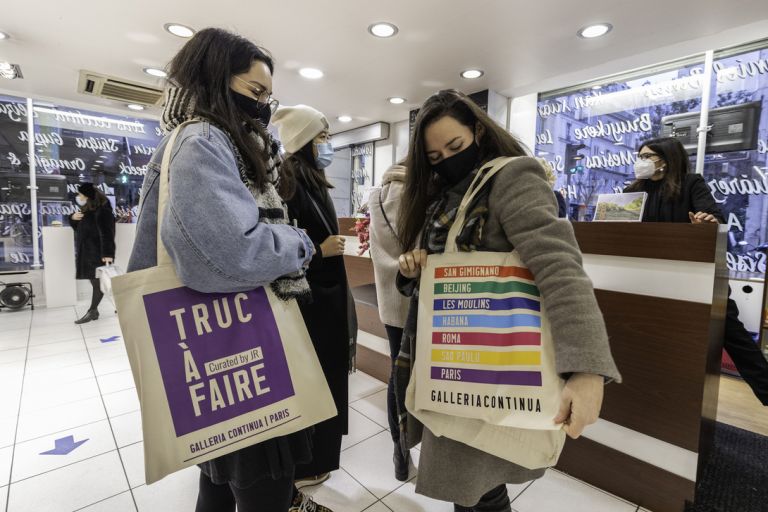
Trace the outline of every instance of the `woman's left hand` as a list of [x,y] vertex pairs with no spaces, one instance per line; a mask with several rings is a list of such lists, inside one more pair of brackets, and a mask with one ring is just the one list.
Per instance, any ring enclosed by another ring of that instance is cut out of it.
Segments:
[[102,262],[106,264],[112,264],[114,260],[112,259],[114,258],[104,257],[106,258],[102,258]]
[[560,410],[555,420],[555,424],[564,424],[564,429],[569,436],[574,439],[580,437],[585,427],[596,422],[599,417],[603,399],[604,385],[604,379],[601,375],[579,373],[574,375],[567,381],[563,390]]
[[719,223],[716,217],[710,214],[703,212],[699,212],[695,214],[693,212],[689,212],[689,216],[691,223],[695,224],[712,223]]

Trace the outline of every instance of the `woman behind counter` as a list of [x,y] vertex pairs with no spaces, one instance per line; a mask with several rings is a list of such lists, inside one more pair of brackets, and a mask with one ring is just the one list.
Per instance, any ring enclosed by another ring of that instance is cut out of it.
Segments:
[[[646,192],[648,196],[642,222],[715,223],[725,223],[724,218],[712,196],[702,175],[691,173],[689,156],[681,142],[675,138],[649,139],[641,144],[635,166],[636,180],[623,192]],[[739,372],[763,405],[768,405],[768,363],[739,318],[739,311],[735,302],[729,298],[727,302],[724,348],[732,359]]]

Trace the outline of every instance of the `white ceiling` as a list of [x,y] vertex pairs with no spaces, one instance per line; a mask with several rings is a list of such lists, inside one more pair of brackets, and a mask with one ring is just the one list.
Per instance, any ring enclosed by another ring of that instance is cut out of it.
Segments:
[[[620,72],[605,63],[653,64],[628,58],[639,55],[655,58],[663,56],[654,50],[722,33],[752,23],[768,20],[768,0],[588,0],[584,1],[442,0],[294,0],[270,1],[218,0],[122,0],[14,0],[12,9],[3,8],[0,29],[13,37],[0,43],[0,58],[21,65],[25,79],[0,82],[0,89],[16,94],[121,108],[117,103],[82,96],[75,92],[80,68],[147,83],[161,83],[141,72],[144,66],[163,67],[185,41],[164,32],[163,24],[176,21],[199,29],[212,25],[236,31],[269,48],[278,62],[274,82],[275,96],[284,104],[306,103],[317,107],[331,119],[344,113],[354,117],[352,124],[333,123],[336,131],[376,121],[400,121],[433,91],[450,86],[469,92],[490,88],[510,95],[541,90],[540,84],[555,85],[554,77],[577,76],[585,70]],[[612,33],[599,40],[584,40],[575,36],[578,27],[605,20],[615,25]],[[393,21],[401,30],[395,38],[384,40],[373,38],[365,30],[374,21]],[[296,70],[304,65],[323,69],[326,78],[314,82],[299,77]],[[460,70],[481,67],[487,74],[475,82],[459,78]],[[391,106],[385,98],[402,95],[410,100],[403,106]]]

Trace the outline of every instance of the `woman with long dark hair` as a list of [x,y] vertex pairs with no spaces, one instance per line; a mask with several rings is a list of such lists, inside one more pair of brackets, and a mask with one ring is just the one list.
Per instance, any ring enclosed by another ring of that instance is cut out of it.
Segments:
[[[313,243],[302,230],[292,227],[275,187],[279,174],[278,146],[265,130],[277,101],[272,99],[273,60],[267,51],[244,38],[220,29],[211,28],[200,31],[183,46],[169,65],[169,84],[161,125],[168,133],[186,121],[173,148],[167,148],[167,136],[160,144],[149,165],[142,192],[142,206],[137,228],[137,236],[128,271],[156,266],[158,207],[158,175],[164,152],[172,151],[170,166],[170,198],[159,233],[184,285],[205,293],[226,293],[270,286],[280,299],[303,298],[310,292],[303,273],[314,253]],[[293,485],[295,466],[311,461],[310,431],[306,430],[260,443],[200,464],[201,468],[197,512],[257,511],[316,510],[324,510],[297,494]]]
[[642,220],[646,222],[723,222],[724,220],[702,176],[690,172],[689,156],[681,142],[675,138],[662,138],[650,139],[642,143],[635,166],[636,180],[626,188],[624,192],[647,192],[648,196]]
[[351,370],[357,329],[354,305],[348,286],[343,256],[345,240],[340,234],[336,211],[330,195],[331,184],[325,174],[325,168],[330,165],[334,154],[330,139],[328,121],[322,113],[309,106],[298,105],[290,107],[281,107],[274,117],[281,141],[287,153],[282,168],[281,195],[287,202],[289,215],[299,228],[304,228],[318,249],[307,270],[307,278],[311,291],[311,300],[300,303],[300,308],[338,411],[337,416],[315,426],[313,436],[313,459],[310,464],[299,466],[296,472],[297,487],[319,484],[329,478],[331,472],[339,468],[342,436],[348,433],[348,375]]
[[590,281],[581,266],[581,255],[570,223],[557,217],[557,204],[540,162],[529,157],[521,144],[462,93],[450,90],[434,94],[423,104],[416,121],[409,151],[404,198],[399,220],[400,244],[409,251],[400,257],[399,285],[402,292],[413,296],[397,366],[396,384],[402,431],[406,432],[406,448],[422,442],[416,492],[441,500],[453,502],[456,511],[511,511],[506,483],[521,483],[541,477],[547,468],[528,469],[450,439],[436,436],[406,414],[405,393],[410,377],[411,354],[415,354],[418,313],[418,278],[429,254],[444,253],[448,233],[457,215],[458,206],[478,171],[486,163],[498,157],[523,157],[511,161],[477,195],[467,209],[467,216],[456,240],[459,249],[504,252],[515,250],[533,274],[549,317],[558,373],[566,380],[560,412],[555,419],[571,437],[578,437],[587,425],[597,420],[602,404],[604,379],[621,379],[611,355],[604,323]]
[[84,316],[77,320],[75,324],[83,324],[99,319],[98,307],[103,297],[99,281],[96,277],[96,268],[113,263],[115,255],[115,219],[111,204],[106,196],[92,183],[83,183],[79,185],[76,201],[81,210],[70,216],[70,225],[75,229],[76,249],[76,280],[89,280],[92,286],[92,299],[88,310]]
[[[640,146],[635,167],[636,180],[626,188],[624,192],[646,192],[648,196],[643,217],[643,222],[714,223],[724,223],[725,219],[715,201],[703,177],[690,171],[690,158],[682,143],[676,138],[666,137],[646,140]],[[760,349],[739,319],[739,311],[735,302],[729,297],[727,303],[724,342],[724,347],[742,376],[762,404],[768,406],[768,364]]]

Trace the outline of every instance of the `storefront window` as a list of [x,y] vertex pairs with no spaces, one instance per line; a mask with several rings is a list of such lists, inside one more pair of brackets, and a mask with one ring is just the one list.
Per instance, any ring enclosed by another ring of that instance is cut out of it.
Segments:
[[[756,104],[760,111],[757,145],[754,150],[707,153],[705,163],[705,178],[729,225],[728,267],[732,272],[745,273],[749,276],[765,274],[766,268],[766,256],[760,247],[767,243],[768,225],[768,126],[768,47],[715,59],[714,76],[716,91],[711,100],[711,109],[740,105]],[[750,126],[743,126],[745,137]]]
[[[30,137],[35,137],[35,168],[38,190],[37,214],[40,228],[60,222],[67,226],[69,215],[75,211],[74,197],[79,183],[92,181],[110,199],[119,222],[136,222],[140,188],[147,165],[162,136],[158,122],[76,109],[35,101],[34,113],[34,135],[29,135],[27,125],[26,100],[20,98],[0,97],[0,221],[0,269],[28,269],[33,262],[32,245],[32,209],[27,188],[30,182],[28,144]],[[41,260],[44,264],[44,250],[41,239]]]
[[[567,199],[571,220],[591,221],[598,194],[619,192],[634,179],[633,168],[639,144],[647,138],[671,135],[671,121],[683,114],[692,126],[691,167],[696,165],[695,142],[704,84],[703,56],[701,61],[689,61],[605,83],[588,84],[581,88],[539,95],[535,154],[549,161],[557,173],[556,187]],[[765,272],[766,256],[758,249],[765,243],[768,225],[768,181],[766,177],[768,154],[768,49],[752,49],[740,53],[730,52],[716,57],[713,68],[713,84],[710,109],[753,103],[759,111],[758,139],[754,149],[718,151],[710,148],[705,158],[704,177],[729,224],[728,266],[733,276],[762,277]]]
[[28,164],[26,160],[27,144],[22,138],[27,129],[27,107],[25,99],[5,96],[0,96],[0,270],[28,269],[33,261],[32,209],[30,203]]

